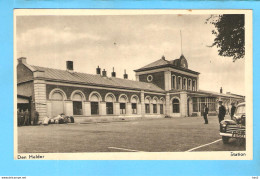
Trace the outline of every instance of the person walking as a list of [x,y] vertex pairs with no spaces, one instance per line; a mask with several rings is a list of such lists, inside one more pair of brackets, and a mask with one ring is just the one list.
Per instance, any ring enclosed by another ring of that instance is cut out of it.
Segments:
[[234,103],[231,103],[232,107],[231,108],[231,114],[230,112],[231,116],[231,120],[233,118],[236,108]]
[[205,121],[204,124],[208,124],[208,112],[209,110],[206,104],[205,103],[203,111],[204,121]]
[[218,112],[219,124],[223,119],[224,121],[225,113],[226,115],[226,110],[224,106],[223,107],[223,103],[220,99],[219,102],[219,114]]

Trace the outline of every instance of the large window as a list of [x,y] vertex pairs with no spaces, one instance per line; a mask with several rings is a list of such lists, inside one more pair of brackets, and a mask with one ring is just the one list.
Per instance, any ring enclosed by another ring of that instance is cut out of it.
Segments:
[[120,114],[126,114],[126,103],[120,103]]
[[83,114],[82,111],[82,102],[80,101],[73,101],[73,115],[82,115]]
[[106,113],[109,114],[113,114],[113,102],[106,102]]
[[176,76],[174,75],[172,75],[172,89],[176,89],[176,83],[175,85],[176,81]]
[[198,112],[198,105],[199,107],[198,102],[198,98],[194,97],[193,100],[193,112]]
[[82,104],[82,96],[80,94],[76,93],[72,96],[73,104],[73,115],[83,115]]
[[137,103],[133,103],[131,104],[132,106],[132,114],[137,114]]
[[208,97],[203,97],[199,98],[195,97],[193,99],[193,112],[201,112],[199,111],[203,110],[203,109],[206,104],[209,109],[209,111],[216,111],[216,99],[212,97],[206,98]]
[[115,99],[115,97],[112,93],[108,93],[105,97],[106,105],[106,113],[109,114],[114,114],[113,107]]
[[178,82],[177,86],[178,84],[178,89],[181,89],[181,77],[178,77],[178,81],[177,84]]
[[185,77],[183,80],[183,89],[186,90],[186,86],[187,80]]
[[177,99],[173,99],[172,104],[172,112],[175,113],[179,113],[180,111],[179,104],[179,100]]
[[209,111],[216,111],[216,99],[214,98],[208,98],[208,105]]
[[163,104],[160,104],[160,114],[163,114]]
[[90,95],[90,96],[89,100],[90,98],[91,110],[91,115],[98,115],[99,113],[99,102],[101,101],[101,97],[99,93],[95,92],[92,92]]
[[157,104],[153,104],[153,113],[155,113],[156,115],[157,111]]
[[97,102],[91,102],[91,115],[98,115],[99,113],[99,103]]
[[191,79],[189,79],[188,82],[188,90],[191,90]]
[[150,113],[150,105],[149,104],[145,104],[145,113],[148,113],[146,114]]
[[126,95],[125,94],[121,94],[123,95],[120,95],[119,99],[120,105],[120,114],[126,114],[126,105],[128,101],[128,99]]
[[192,91],[196,91],[196,81],[194,79],[192,82]]

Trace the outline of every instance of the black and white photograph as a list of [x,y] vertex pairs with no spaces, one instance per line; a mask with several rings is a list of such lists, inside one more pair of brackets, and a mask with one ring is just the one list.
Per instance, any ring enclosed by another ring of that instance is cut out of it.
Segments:
[[114,160],[183,160],[187,159],[204,160],[252,160],[253,145],[252,84],[252,10],[246,10],[82,10],[36,10],[21,9],[14,11],[14,145],[14,158],[30,160],[41,159]]

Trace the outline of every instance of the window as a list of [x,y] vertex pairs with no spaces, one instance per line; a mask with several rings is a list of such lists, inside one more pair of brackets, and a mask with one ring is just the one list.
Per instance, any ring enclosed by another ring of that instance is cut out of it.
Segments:
[[209,111],[216,111],[216,101],[215,103],[216,99],[214,98],[208,98],[208,105]]
[[120,103],[120,114],[126,114],[126,103]]
[[172,75],[172,89],[175,89],[176,87],[175,80],[176,82],[176,76]]
[[136,103],[132,103],[132,114],[137,114],[137,104]]
[[180,112],[179,107],[179,100],[177,99],[173,99],[172,104],[172,109],[173,113],[179,113]]
[[186,89],[186,78],[184,78],[183,81],[183,89],[187,90]]
[[181,89],[181,77],[178,77],[178,89]]
[[146,113],[150,113],[150,105],[149,104],[145,104],[145,111]]
[[106,102],[106,113],[109,114],[113,114],[113,102]]
[[193,112],[198,112],[198,98],[193,98]]
[[157,104],[153,104],[153,113],[155,113],[156,115],[157,111]]
[[147,77],[147,81],[150,82],[153,80],[153,76],[152,75],[148,75]]
[[191,79],[189,79],[188,82],[188,90],[191,90]]
[[91,102],[91,115],[98,115],[99,113],[99,105],[98,104],[100,103],[96,102]]
[[195,91],[196,89],[196,82],[197,81],[193,80],[192,85],[192,91]]
[[83,115],[82,102],[82,96],[80,94],[76,93],[72,96],[73,106],[73,115]]
[[160,114],[163,114],[163,104],[160,104]]
[[179,100],[178,99],[174,99],[172,103],[173,114],[174,113],[179,113]]
[[98,115],[99,113],[99,101],[101,100],[100,93],[99,95],[96,91],[96,93],[92,93],[90,97],[91,111],[91,115]]
[[73,101],[73,115],[83,115],[82,110],[82,102],[80,101]]

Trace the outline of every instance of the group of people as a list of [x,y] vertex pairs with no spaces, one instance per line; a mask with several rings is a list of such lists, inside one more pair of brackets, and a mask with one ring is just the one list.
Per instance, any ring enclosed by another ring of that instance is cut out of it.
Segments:
[[37,111],[34,111],[33,115],[31,117],[29,110],[27,109],[24,111],[22,108],[21,111],[18,107],[17,112],[17,117],[18,121],[17,119],[18,126],[25,126],[32,125],[36,125],[38,124],[39,114]]
[[[219,108],[218,115],[219,123],[223,120],[224,120],[226,113],[226,109],[224,105],[223,106],[223,101],[220,100],[219,103]],[[205,121],[204,124],[208,124],[208,114],[209,110],[207,106],[208,105],[205,105],[203,110],[203,114],[204,120]],[[235,110],[236,108],[234,103],[231,103],[232,107],[231,108],[231,114],[230,112],[231,119],[232,119],[235,112]]]

